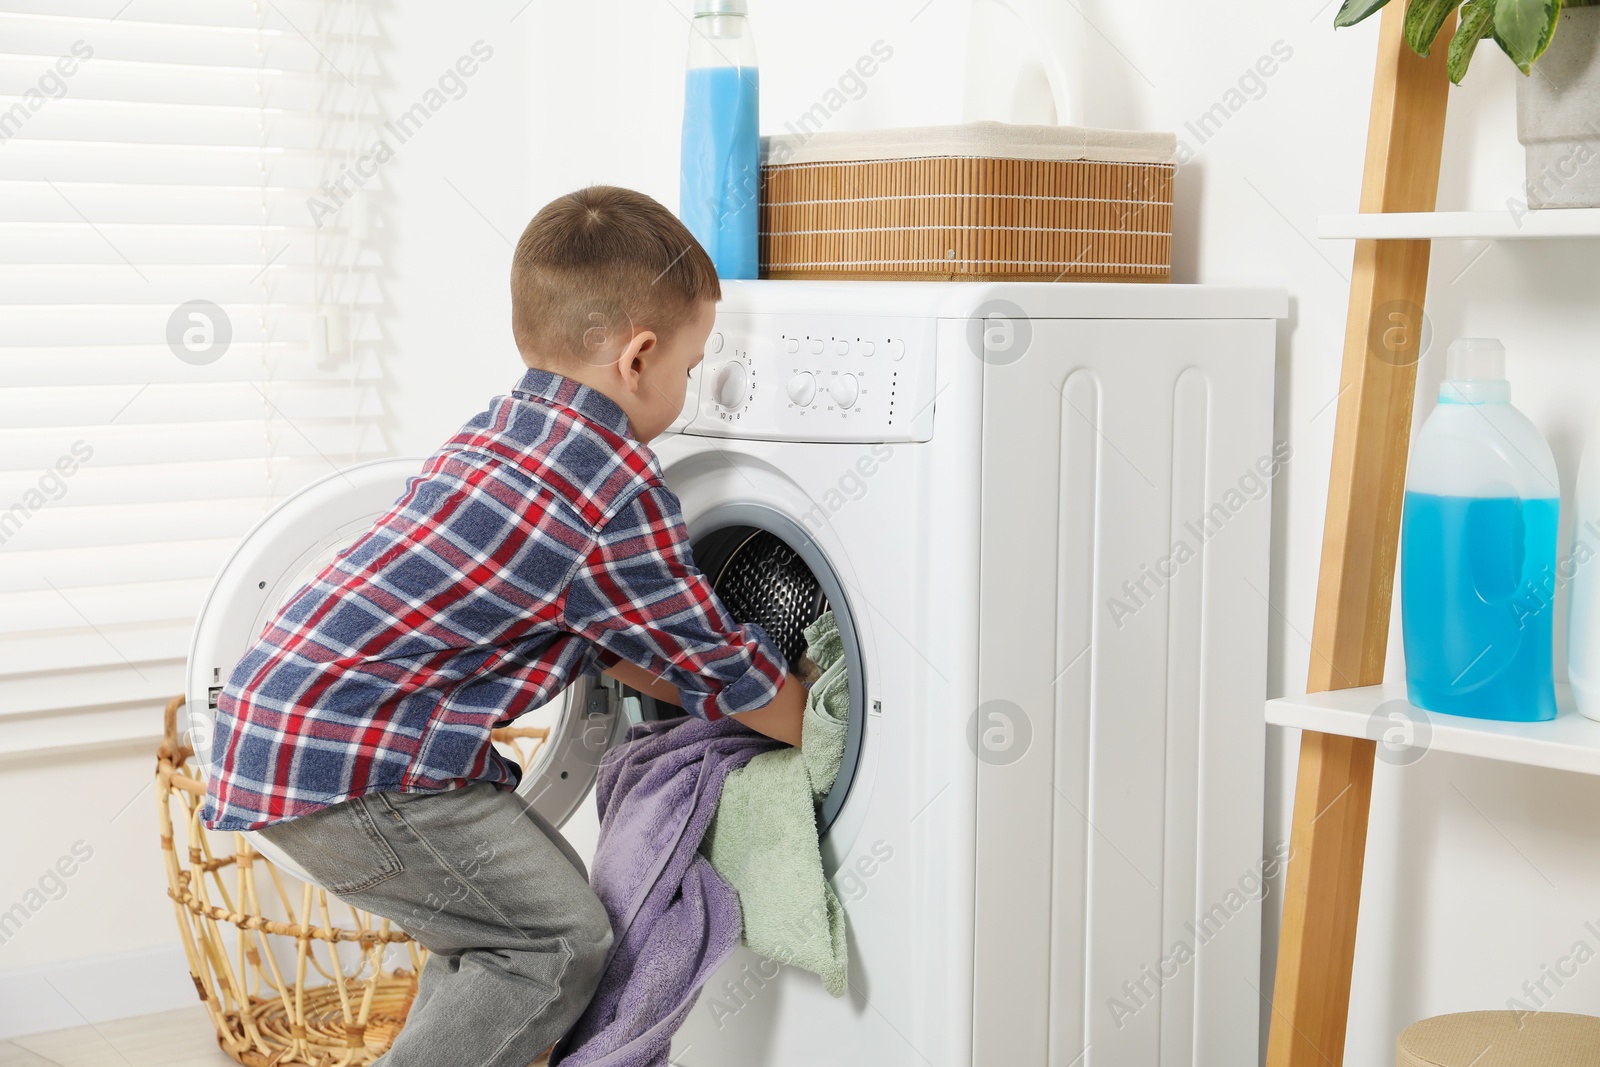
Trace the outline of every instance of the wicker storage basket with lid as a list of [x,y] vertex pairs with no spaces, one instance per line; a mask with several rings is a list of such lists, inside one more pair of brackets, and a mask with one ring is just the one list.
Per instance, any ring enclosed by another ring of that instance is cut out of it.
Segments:
[[1170,278],[1173,185],[1176,138],[1171,134],[983,122],[956,125],[772,136],[762,138],[761,276],[766,278],[967,279],[1166,281]]

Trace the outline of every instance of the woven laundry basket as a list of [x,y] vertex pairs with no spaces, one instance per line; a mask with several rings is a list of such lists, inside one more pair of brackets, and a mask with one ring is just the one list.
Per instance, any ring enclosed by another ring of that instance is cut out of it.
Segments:
[[1600,1067],[1600,1017],[1549,1012],[1482,1011],[1439,1016],[1419,1021],[1406,1028],[1397,1041],[1397,1067]]
[[762,138],[762,197],[760,205],[760,272],[766,278],[967,279],[1169,281],[1176,140],[1173,134],[1101,130],[1062,126],[1018,125],[986,121],[960,125],[773,136]]
[[[157,810],[168,885],[193,982],[216,1031],[220,1050],[244,1067],[365,1067],[385,1053],[404,1025],[427,953],[404,931],[389,921],[356,909],[316,886],[300,881],[255,850],[245,835],[208,830],[199,818],[207,790],[197,771],[194,748],[178,730],[177,714],[185,701],[177,696],[165,708],[164,737],[156,756]],[[548,736],[549,727],[524,723],[546,713],[542,709],[490,734],[506,755],[531,768]]]

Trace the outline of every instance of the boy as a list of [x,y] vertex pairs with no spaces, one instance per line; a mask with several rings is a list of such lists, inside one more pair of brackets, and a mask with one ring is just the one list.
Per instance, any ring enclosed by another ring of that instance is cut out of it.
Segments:
[[599,671],[708,719],[732,714],[761,733],[798,745],[805,689],[759,627],[735,625],[693,563],[677,498],[665,487],[649,444],[682,410],[689,371],[701,360],[721,290],[711,260],[682,224],[651,197],[615,187],[590,187],[560,198],[539,211],[518,242],[511,275],[514,339],[528,369],[511,395],[498,397],[429,459],[388,514],[286,604],[232,673],[220,696],[203,821],[213,829],[258,829],[329,890],[354,906],[392,919],[431,951],[405,1028],[379,1063],[387,1067],[526,1067],[579,1017],[598,983],[611,939],[610,923],[570,845],[514,792],[521,773],[489,744],[490,729],[554,698],[577,675]]

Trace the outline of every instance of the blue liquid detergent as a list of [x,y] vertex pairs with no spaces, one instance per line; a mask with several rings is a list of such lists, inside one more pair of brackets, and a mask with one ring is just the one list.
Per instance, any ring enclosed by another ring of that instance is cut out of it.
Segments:
[[757,119],[759,80],[756,67],[713,66],[688,69],[686,79],[680,195],[680,218],[709,254],[721,278],[745,279],[758,277],[758,225],[759,147]]
[[1409,701],[1424,710],[1481,718],[1524,721],[1548,720],[1557,716],[1552,677],[1552,627],[1559,500],[1509,497],[1459,497],[1406,492],[1402,523],[1402,621]]

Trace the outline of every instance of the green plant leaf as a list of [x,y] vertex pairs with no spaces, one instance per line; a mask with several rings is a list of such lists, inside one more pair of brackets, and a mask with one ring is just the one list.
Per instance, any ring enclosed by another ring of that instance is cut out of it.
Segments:
[[1560,0],[1497,0],[1493,18],[1493,34],[1498,44],[1526,76],[1532,65],[1548,46],[1555,31],[1560,12]]
[[1447,73],[1451,83],[1460,84],[1480,40],[1491,35],[1495,0],[1468,0],[1461,6],[1459,23],[1447,51]]
[[1449,14],[1460,4],[1461,0],[1409,0],[1404,19],[1404,36],[1407,43],[1418,56],[1427,57],[1436,38]]
[[1355,25],[1386,5],[1390,0],[1344,0],[1335,18],[1335,27],[1340,28]]

